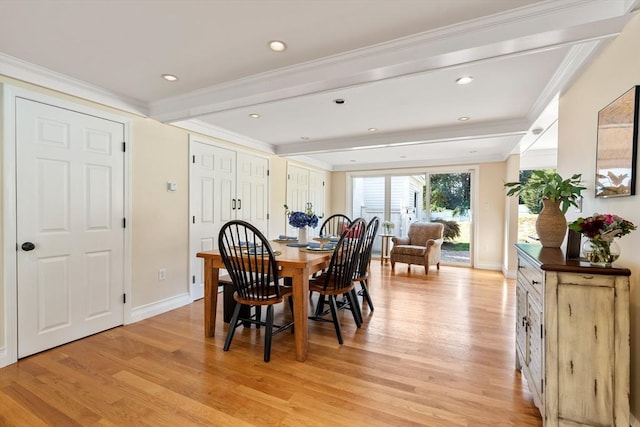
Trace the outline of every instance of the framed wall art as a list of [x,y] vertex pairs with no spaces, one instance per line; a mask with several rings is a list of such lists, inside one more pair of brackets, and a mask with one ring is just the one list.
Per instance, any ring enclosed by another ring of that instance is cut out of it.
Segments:
[[600,198],[636,195],[636,168],[637,150],[639,134],[640,116],[639,106],[640,102],[640,86],[635,86],[598,112],[597,150],[596,163],[595,196]]

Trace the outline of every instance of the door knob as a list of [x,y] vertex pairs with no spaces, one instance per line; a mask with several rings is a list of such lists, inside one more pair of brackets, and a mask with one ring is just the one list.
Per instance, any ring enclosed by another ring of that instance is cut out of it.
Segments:
[[31,242],[26,242],[21,245],[22,250],[26,251],[30,251],[35,249],[35,245]]

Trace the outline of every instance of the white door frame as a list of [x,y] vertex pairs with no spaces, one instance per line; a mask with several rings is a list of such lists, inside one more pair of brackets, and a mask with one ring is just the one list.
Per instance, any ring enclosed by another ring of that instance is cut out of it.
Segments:
[[53,97],[16,86],[0,83],[0,93],[2,93],[2,103],[0,114],[2,121],[2,253],[3,274],[0,290],[3,294],[3,308],[4,317],[0,322],[2,329],[0,333],[0,367],[6,366],[17,361],[18,348],[17,283],[17,246],[16,235],[17,231],[16,178],[16,156],[15,143],[16,137],[15,118],[15,98],[19,97],[117,122],[123,124],[127,146],[124,158],[124,214],[128,224],[124,231],[124,291],[128,296],[124,309],[124,324],[129,323],[131,318],[131,226],[132,222],[131,217],[131,144],[130,134],[131,120],[126,117],[110,113],[60,98]]

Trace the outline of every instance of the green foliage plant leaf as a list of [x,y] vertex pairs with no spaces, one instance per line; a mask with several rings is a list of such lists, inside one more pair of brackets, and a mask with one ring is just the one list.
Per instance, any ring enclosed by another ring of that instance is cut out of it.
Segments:
[[556,172],[551,170],[534,170],[527,182],[508,182],[503,185],[507,190],[507,196],[519,196],[529,193],[528,197],[537,197],[539,199],[548,199],[553,202],[557,201],[561,201],[561,209],[564,215],[570,206],[578,207],[578,202],[581,196],[581,192],[587,188],[581,185],[581,174],[575,174],[566,180]]

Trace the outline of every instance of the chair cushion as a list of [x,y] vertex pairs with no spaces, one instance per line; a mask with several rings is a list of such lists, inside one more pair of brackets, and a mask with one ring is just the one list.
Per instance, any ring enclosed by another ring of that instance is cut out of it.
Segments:
[[399,255],[420,256],[424,256],[426,252],[426,246],[400,245],[396,245],[393,249],[394,254]]

